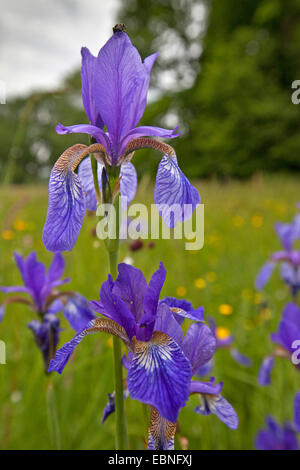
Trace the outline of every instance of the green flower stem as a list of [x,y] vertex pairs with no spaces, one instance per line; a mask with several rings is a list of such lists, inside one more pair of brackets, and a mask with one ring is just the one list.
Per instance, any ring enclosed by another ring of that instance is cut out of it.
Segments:
[[46,397],[46,401],[48,418],[50,431],[51,441],[53,447],[57,450],[61,450],[61,436],[59,423],[57,409],[56,404],[56,400],[54,386],[51,379],[47,382]]
[[[128,439],[126,418],[125,414],[123,381],[121,342],[119,338],[113,336],[114,373],[115,383],[115,395],[116,417],[116,450],[124,450],[128,449]],[[109,260],[109,271],[113,278],[116,279],[118,271],[119,232],[119,195],[115,200],[114,204],[116,216],[117,217],[113,218],[116,223],[116,239],[109,240],[106,246],[107,248]]]
[[[114,368],[115,390],[116,423],[116,450],[124,450],[128,449],[128,441],[127,426],[125,412],[124,399],[123,395],[124,393],[123,386],[122,361],[121,342],[119,338],[113,336],[113,346]],[[117,273],[117,268],[118,252],[109,252],[109,258],[110,272],[115,280]]]
[[94,157],[92,153],[90,156],[91,161],[91,165],[93,177],[94,185],[96,194],[96,198],[98,203],[101,203],[102,198],[101,197],[100,186],[99,188],[98,174],[97,170],[98,170],[97,166],[97,161]]
[[[114,377],[115,385],[116,430],[116,450],[124,450],[128,449],[128,439],[126,417],[125,412],[122,367],[122,357],[121,342],[119,338],[113,336]],[[113,278],[116,279],[118,272],[119,233],[120,228],[119,217],[119,194],[115,199],[114,203],[115,215],[113,213],[110,222],[111,226],[114,222],[111,233],[115,233],[115,237],[109,238],[105,241],[105,246],[108,254],[109,266],[109,271]],[[108,180],[104,186],[103,181],[100,182],[102,190],[100,192],[97,169],[97,162],[91,154],[91,164],[96,195],[98,204],[105,203],[112,203],[113,194],[113,190],[118,183],[118,177],[117,170],[112,168],[106,168],[105,171],[109,171]]]

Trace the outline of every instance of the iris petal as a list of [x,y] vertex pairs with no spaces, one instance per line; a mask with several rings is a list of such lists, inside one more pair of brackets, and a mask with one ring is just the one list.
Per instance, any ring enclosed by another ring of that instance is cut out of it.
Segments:
[[137,50],[133,47],[127,34],[122,32],[119,32],[114,34],[99,52],[95,69],[97,75],[97,79],[94,83],[95,102],[110,135],[117,158],[119,144],[122,138],[129,130],[133,129],[142,117],[146,104],[146,98],[149,82],[150,70],[155,58],[149,58],[144,66]]
[[66,150],[57,161],[51,172],[49,184],[49,203],[46,221],[43,232],[43,241],[46,248],[50,251],[57,251],[72,250],[80,231],[85,213],[86,206],[85,199],[79,176],[73,172],[80,162],[88,153],[88,148],[84,145],[78,144]]
[[294,420],[296,429],[300,434],[300,392],[298,392],[295,397],[294,404]]
[[238,417],[234,409],[230,403],[221,395],[213,395],[203,394],[205,395],[200,395],[201,405],[195,408],[196,413],[207,415],[213,413],[232,430],[236,430],[238,426]]
[[159,297],[162,288],[166,277],[166,270],[161,262],[158,270],[153,274],[145,293],[143,301],[143,306],[145,314],[141,320],[141,327],[137,334],[137,338],[139,339],[148,341],[151,337],[153,330],[156,316]]
[[192,364],[193,374],[195,374],[199,368],[208,362],[212,357],[214,353],[216,346],[216,340],[212,332],[209,327],[204,324],[200,323],[195,323],[190,326],[182,342],[182,346],[184,353],[191,363]]
[[157,311],[157,314],[154,327],[154,331],[160,331],[168,335],[172,338],[179,344],[181,343],[183,334],[180,326],[174,317],[169,307],[165,304],[159,304]]
[[54,359],[51,360],[48,372],[55,371],[61,374],[64,368],[71,356],[74,351],[75,347],[80,343],[87,334],[99,332],[106,332],[114,335],[120,338],[125,344],[129,345],[129,340],[124,329],[120,325],[113,321],[109,319],[95,318],[88,323],[85,328],[75,335],[72,340],[64,344],[64,346],[57,351]]
[[259,372],[258,381],[261,386],[263,386],[270,385],[271,381],[271,372],[274,366],[274,358],[271,356],[267,356],[269,357],[264,358],[263,363],[262,361],[261,367]]
[[74,296],[68,298],[67,303],[63,304],[62,311],[65,317],[71,326],[75,331],[80,331],[87,326],[87,325],[95,316],[89,305],[89,303],[84,297],[79,294],[75,294]]
[[135,168],[133,164],[128,162],[121,165],[120,176],[121,177],[120,184],[120,190],[122,198],[122,206],[123,205],[122,209],[127,208],[123,201],[126,197],[128,205],[134,198],[136,193],[137,187],[137,174]]
[[93,87],[96,59],[85,46],[81,50],[82,59],[81,74],[82,90],[82,94],[83,104],[87,115],[92,125],[94,125],[102,129],[104,126],[103,122],[99,113],[97,110],[96,105],[94,100]]
[[262,290],[270,278],[276,265],[274,262],[266,262],[262,267],[256,278],[255,285],[255,286],[258,290]]
[[[78,173],[85,195],[86,201],[86,205],[87,209],[92,211],[96,211],[97,207],[97,202],[94,183],[92,170],[91,166],[91,162],[90,158],[85,158],[80,164],[78,168]],[[97,170],[98,182],[101,182],[102,172],[104,165],[97,162]]]
[[153,336],[149,342],[137,341],[134,342],[134,352],[127,378],[128,389],[131,397],[140,401],[154,406],[165,419],[172,422],[176,422],[180,408],[183,407],[188,399],[189,391],[189,385],[191,377],[191,367],[189,362],[176,342],[167,335],[160,332],[154,332]]
[[176,423],[173,423],[164,419],[154,407],[152,407],[151,411],[148,444],[148,450],[174,450],[174,441],[176,430]]
[[52,261],[48,270],[47,276],[47,280],[50,284],[54,283],[60,279],[65,269],[65,261],[61,253],[59,252],[58,252],[54,254]]
[[176,157],[171,157],[165,154],[159,165],[157,173],[154,194],[154,200],[160,214],[166,225],[171,228],[175,227],[178,221],[184,221],[191,217],[194,210],[200,203],[200,196],[197,190],[189,181],[180,169],[178,165]]
[[73,133],[82,133],[87,134],[95,138],[97,142],[103,145],[108,153],[110,148],[110,141],[107,135],[102,129],[90,124],[78,124],[70,126],[65,126],[60,123],[56,127],[57,134],[63,135]]
[[130,131],[126,134],[122,140],[121,153],[125,150],[127,144],[132,140],[138,137],[151,137],[149,136],[164,138],[169,138],[169,139],[178,137],[181,134],[178,131],[177,133],[178,127],[171,130],[153,126],[140,126],[130,130]]
[[108,280],[103,283],[101,287],[100,294],[100,298],[104,309],[110,317],[124,328],[130,340],[135,334],[135,320],[133,315],[123,300],[113,293],[113,289],[114,285],[111,275],[109,275]]
[[132,313],[136,321],[138,323],[143,315],[143,298],[145,294],[147,287],[147,283],[143,274],[142,271],[132,266],[125,263],[120,263],[118,266],[118,276],[114,284],[113,289],[113,293],[122,299],[126,304]]

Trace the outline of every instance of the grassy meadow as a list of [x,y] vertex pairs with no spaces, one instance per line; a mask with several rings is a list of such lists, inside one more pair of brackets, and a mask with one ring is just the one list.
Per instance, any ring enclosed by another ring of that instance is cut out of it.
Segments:
[[[288,361],[276,359],[272,386],[261,388],[256,381],[261,359],[272,350],[269,334],[276,330],[284,304],[289,300],[289,292],[276,273],[262,295],[254,290],[254,282],[256,274],[271,252],[280,248],[273,227],[276,220],[289,221],[295,215],[295,205],[299,200],[299,178],[285,175],[255,177],[247,182],[196,181],[205,207],[205,245],[200,251],[186,251],[182,240],[156,240],[151,247],[146,239],[143,248],[133,252],[128,242],[122,242],[120,249],[120,262],[130,255],[135,266],[143,270],[148,281],[161,260],[167,269],[167,277],[162,294],[187,298],[196,307],[204,305],[206,314],[215,318],[217,325],[228,329],[235,339],[235,346],[253,360],[253,367],[244,367],[236,363],[226,348],[217,351],[213,374],[218,381],[224,381],[223,395],[231,402],[239,415],[240,423],[238,431],[231,431],[213,415],[208,417],[198,415],[192,411],[199,401],[194,395],[179,417],[180,430],[176,442],[176,448],[184,447],[187,437],[189,449],[253,449],[256,431],[263,426],[266,414],[272,414],[281,422],[292,419],[293,398],[300,384],[300,377]],[[61,376],[55,373],[48,377],[44,375],[41,354],[34,343],[32,333],[26,326],[35,315],[22,305],[9,305],[0,327],[0,340],[6,341],[7,365],[0,365],[0,449],[112,449],[114,445],[114,416],[110,416],[105,424],[101,424],[102,411],[109,392],[113,392],[113,380],[111,339],[105,334],[90,335],[81,343]],[[47,187],[20,186],[0,189],[0,285],[20,284],[20,275],[14,263],[12,254],[15,249],[26,256],[32,249],[37,251],[39,259],[49,265],[52,256],[43,246],[41,238],[47,207]],[[95,216],[87,215],[80,235],[73,251],[65,253],[66,265],[65,275],[71,277],[70,289],[79,291],[89,299],[98,299],[100,284],[107,278],[108,266],[102,243],[94,236]],[[128,398],[126,402],[131,449],[143,449],[144,424],[141,404]],[[58,415],[56,424],[60,435],[55,441],[50,424],[47,402],[50,386],[55,390]],[[140,183],[135,202],[153,203],[153,184],[144,178]],[[73,332],[63,318],[60,345],[73,337]],[[1,293],[0,304],[5,295]]]

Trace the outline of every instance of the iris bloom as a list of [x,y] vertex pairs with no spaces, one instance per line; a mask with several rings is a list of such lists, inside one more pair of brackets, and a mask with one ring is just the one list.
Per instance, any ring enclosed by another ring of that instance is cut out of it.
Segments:
[[95,316],[88,303],[80,294],[69,292],[58,291],[56,288],[70,281],[67,279],[61,280],[65,267],[64,257],[59,252],[54,255],[52,262],[47,272],[43,263],[37,261],[36,252],[31,252],[25,260],[20,254],[14,252],[15,261],[21,274],[24,285],[4,287],[0,287],[0,291],[7,293],[17,293],[28,294],[29,298],[21,296],[12,296],[5,298],[0,308],[0,321],[2,321],[6,305],[13,303],[22,303],[26,305],[37,314],[39,318],[32,321],[27,326],[33,331],[36,342],[42,352],[46,370],[48,369],[50,358],[54,356],[59,339],[60,325],[60,321],[57,314],[61,310],[71,326],[75,331],[80,330]]
[[[260,385],[270,385],[271,381],[271,374],[274,364],[274,357],[282,357],[291,360],[291,356],[296,350],[292,348],[293,342],[300,339],[300,309],[295,303],[287,303],[283,312],[281,321],[279,325],[278,332],[271,334],[271,339],[276,345],[273,353],[266,357],[263,361],[260,370],[258,378]],[[300,365],[295,367],[300,371]]]
[[298,392],[295,397],[294,404],[294,420],[296,429],[300,434],[300,392]]
[[[244,366],[248,367],[252,365],[251,359],[245,355],[241,353],[233,346],[234,338],[227,329],[221,327],[217,327],[216,323],[211,316],[208,320],[211,330],[215,336],[216,342],[216,350],[225,348],[230,350],[230,354],[235,360],[235,361]],[[210,374],[214,366],[214,357],[213,359],[203,366],[197,371],[197,375],[201,377],[208,376],[206,375]]]
[[[78,144],[66,150],[57,161],[51,172],[49,186],[49,206],[43,236],[45,247],[51,251],[71,250],[75,243],[81,227],[86,208],[96,210],[96,200],[90,159],[83,160],[92,152],[98,163],[98,179],[112,172],[120,176],[120,193],[130,202],[136,193],[137,179],[135,168],[130,161],[135,151],[142,148],[152,148],[161,152],[163,156],[158,168],[154,195],[155,203],[162,206],[159,210],[165,221],[172,227],[180,220],[190,217],[194,209],[200,202],[200,197],[197,191],[190,183],[179,168],[174,148],[152,137],[173,138],[178,136],[177,129],[171,130],[150,126],[137,126],[145,110],[151,70],[158,54],[153,54],[142,61],[138,52],[132,44],[126,33],[118,31],[109,40],[99,52],[98,56],[94,57],[87,48],[82,48],[82,66],[81,71],[83,104],[90,123],[67,126],[59,124],[56,129],[59,134],[86,133],[97,142],[89,146]],[[171,218],[165,214],[168,207],[174,205],[180,206]],[[74,172],[80,163],[78,174]],[[184,204],[189,205],[184,212]]]
[[[166,272],[162,264],[152,277],[148,285],[141,271],[123,263],[118,266],[119,275],[114,283],[110,275],[100,290],[100,301],[91,301],[91,307],[106,318],[98,317],[93,320],[69,342],[57,351],[56,357],[51,361],[49,371],[55,370],[61,373],[75,348],[87,334],[97,332],[107,332],[117,336],[124,342],[128,349],[128,358],[124,358],[123,365],[128,369],[127,384],[130,397],[150,405],[152,410],[149,437],[149,448],[169,448],[173,446],[177,419],[180,409],[185,406],[190,393],[197,393],[207,401],[206,412],[214,412],[233,428],[237,425],[237,417],[231,406],[220,395],[222,384],[216,385],[191,381],[197,369],[211,359],[215,349],[215,339],[211,331],[203,322],[203,308],[193,309],[190,303],[170,298],[159,302],[159,295],[165,280]],[[194,321],[183,338],[181,323],[186,318]]]
[[259,450],[298,450],[299,448],[298,444],[297,437],[294,427],[289,423],[285,423],[282,427],[275,421],[273,417],[268,416],[266,420],[267,428],[259,432],[256,438],[256,448]]
[[295,241],[300,238],[300,222],[298,215],[291,224],[286,224],[278,223],[275,225],[275,229],[283,248],[283,250],[272,254],[269,261],[263,265],[256,279],[256,288],[261,291],[270,278],[277,264],[280,264],[281,276],[284,282],[289,285],[293,296],[296,297],[297,293],[300,288],[300,251],[293,249]]

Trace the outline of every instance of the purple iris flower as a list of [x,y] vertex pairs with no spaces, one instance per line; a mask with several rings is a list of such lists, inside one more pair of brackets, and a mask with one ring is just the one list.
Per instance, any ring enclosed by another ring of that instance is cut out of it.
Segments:
[[294,421],[296,430],[300,433],[300,392],[298,392],[295,397],[294,402]]
[[285,423],[282,427],[277,423],[273,417],[268,416],[266,420],[267,428],[259,432],[256,438],[256,448],[259,450],[297,450],[299,449],[296,432],[293,427],[290,423]]
[[[210,327],[215,337],[216,341],[216,351],[219,349],[225,348],[229,349],[232,357],[240,364],[247,367],[251,366],[252,362],[250,358],[245,355],[241,353],[235,348],[231,345],[234,341],[234,337],[230,334],[225,337],[220,337],[215,320],[211,317],[207,318]],[[214,366],[214,357],[208,363],[198,369],[197,376],[204,377],[211,373]]]
[[[112,394],[108,393],[108,400],[103,410],[102,419],[102,425],[106,421],[109,416],[115,412],[115,390]],[[126,389],[124,389],[123,396],[124,400],[126,400],[129,394],[128,390]]]
[[[160,434],[167,429],[175,431],[175,425],[180,409],[185,406],[190,393],[209,394],[219,394],[221,386],[201,386],[201,382],[191,382],[192,377],[200,367],[211,359],[215,349],[216,341],[211,331],[203,322],[203,307],[194,310],[188,302],[170,298],[159,302],[159,296],[165,280],[166,272],[162,263],[147,284],[142,272],[138,269],[123,263],[118,266],[119,275],[114,283],[110,275],[100,290],[100,301],[91,301],[91,307],[106,318],[99,317],[93,320],[69,342],[57,351],[55,358],[51,361],[49,371],[55,370],[61,373],[75,348],[87,334],[102,331],[118,336],[128,348],[128,358],[124,358],[123,365],[128,369],[127,384],[130,397],[152,406],[151,428],[158,426],[157,432],[152,431],[152,444],[157,448],[169,445],[174,436],[168,433],[169,439]],[[189,328],[184,338],[181,327],[182,318],[196,321]],[[212,412],[216,409],[213,404],[211,408]],[[233,425],[229,419],[227,425]]]
[[[261,386],[270,385],[271,381],[271,373],[275,362],[274,357],[282,357],[290,359],[295,350],[292,345],[296,340],[300,340],[300,308],[295,304],[290,302],[285,306],[277,333],[271,334],[271,339],[276,345],[276,346],[272,354],[268,356],[263,360],[259,373],[258,381]],[[295,367],[300,371],[300,365],[296,365]]]
[[4,287],[0,287],[0,291],[7,293],[21,293],[28,294],[29,298],[21,296],[11,296],[4,299],[0,309],[0,321],[3,319],[5,306],[12,303],[22,303],[26,305],[37,314],[39,318],[32,321],[27,326],[33,331],[36,342],[42,352],[45,363],[46,371],[48,368],[50,358],[54,356],[59,339],[60,325],[60,321],[57,315],[59,311],[62,311],[67,320],[75,331],[81,330],[95,315],[89,306],[88,301],[79,294],[68,291],[69,292],[58,291],[56,288],[70,281],[70,279],[61,279],[65,268],[65,262],[63,257],[60,253],[56,253],[53,257],[52,263],[47,271],[43,263],[39,262],[35,252],[30,253],[26,259],[19,254],[15,252],[14,255],[17,266],[21,274],[24,285]]
[[[192,212],[200,202],[200,197],[197,191],[189,182],[178,166],[176,155],[173,148],[152,137],[173,138],[178,136],[177,129],[171,130],[150,126],[137,126],[145,110],[151,70],[158,54],[153,54],[142,61],[137,49],[132,45],[126,33],[118,31],[109,40],[95,58],[86,47],[82,49],[82,67],[81,72],[83,105],[91,124],[78,124],[66,127],[59,123],[56,130],[59,134],[78,133],[87,133],[97,142],[89,146],[78,144],[66,150],[57,161],[52,170],[49,183],[49,204],[46,223],[44,228],[43,239],[46,248],[51,251],[72,250],[81,228],[86,208],[96,210],[96,199],[90,159],[83,160],[91,154],[96,158],[98,167],[98,178],[100,182],[104,172],[106,176],[112,173],[119,175],[121,197],[125,197],[129,203],[135,195],[137,184],[136,170],[130,161],[135,151],[142,148],[152,148],[161,152],[163,156],[158,168],[154,196],[155,202],[159,207],[159,212],[169,226],[174,227],[178,220],[182,221],[191,216]],[[167,209],[171,206],[175,208],[171,215]],[[78,175],[74,172],[79,165]]]
[[280,264],[280,274],[283,281],[289,285],[293,296],[296,297],[297,293],[300,288],[300,251],[294,250],[293,246],[296,239],[300,239],[300,220],[298,215],[291,224],[287,224],[277,223],[275,226],[275,230],[283,247],[283,251],[276,252],[272,254],[268,262],[265,263],[257,276],[255,285],[258,290],[262,290],[270,278],[277,264]]

